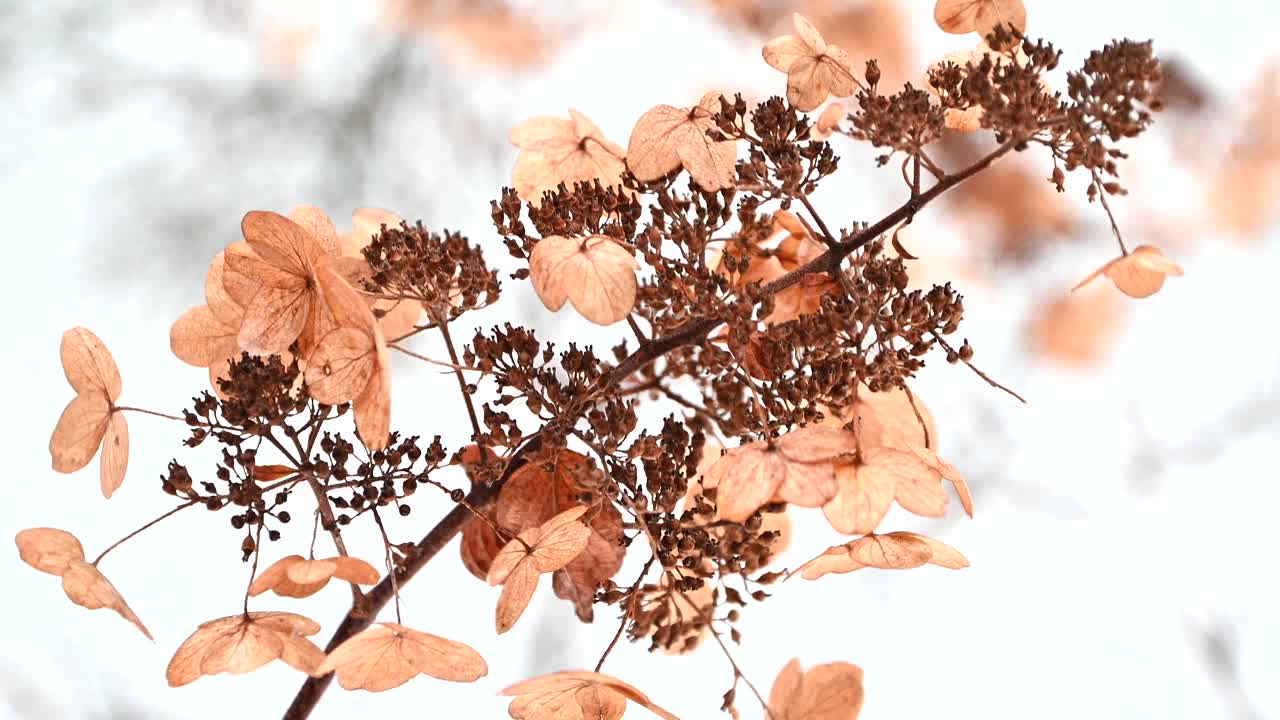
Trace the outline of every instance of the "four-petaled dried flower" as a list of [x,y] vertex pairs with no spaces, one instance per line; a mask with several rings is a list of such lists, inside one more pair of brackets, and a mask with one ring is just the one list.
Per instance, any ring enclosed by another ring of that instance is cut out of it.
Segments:
[[838,490],[834,460],[843,454],[853,452],[855,439],[851,433],[814,426],[794,431],[777,438],[741,446],[725,453],[707,472],[707,476],[717,489],[717,505],[719,518],[737,522],[744,521],[765,504],[775,499],[804,507],[820,507],[832,499]]
[[845,97],[853,94],[855,84],[847,51],[838,46],[827,44],[812,23],[798,12],[792,16],[796,34],[780,36],[772,39],[763,47],[762,55],[769,65],[788,75],[787,99],[796,109],[807,112],[816,109],[830,96]]
[[487,674],[487,665],[482,657],[468,645],[412,629],[396,623],[380,623],[355,635],[333,650],[319,665],[314,674],[320,677],[333,671],[344,690],[362,689],[372,692],[380,692],[397,687],[420,674],[455,682],[473,682]]
[[656,106],[640,117],[632,131],[626,155],[626,164],[637,179],[646,182],[656,180],[682,166],[704,191],[733,188],[737,153],[736,144],[731,140],[714,141],[707,133],[717,129],[713,118],[720,110],[720,93],[708,92],[693,108],[678,108],[667,105]]
[[571,188],[575,183],[599,179],[606,185],[617,185],[624,168],[624,149],[606,138],[592,121],[571,107],[568,120],[552,116],[536,117],[516,125],[510,132],[510,142],[521,150],[512,169],[512,184],[523,199],[537,201],[543,192],[555,189],[561,182]]
[[487,578],[490,585],[504,585],[494,614],[498,634],[506,632],[517,622],[531,599],[541,574],[557,572],[578,557],[588,545],[592,529],[578,520],[589,508],[578,506],[560,513],[538,527],[525,530],[505,545],[493,559]]
[[999,23],[1020,31],[1025,31],[1027,15],[1023,0],[937,0],[934,11],[934,18],[940,28],[949,33],[960,34],[975,32],[985,38]]
[[109,499],[122,483],[127,469],[129,446],[128,426],[125,417],[114,405],[122,390],[120,374],[110,352],[96,335],[82,326],[66,331],[62,336],[60,356],[66,378],[77,394],[64,410],[50,439],[49,449],[54,470],[63,473],[75,472],[85,467],[101,447],[100,484],[103,495]]
[[972,503],[967,484],[952,465],[941,460],[930,450],[900,449],[888,447],[874,447],[864,450],[854,459],[836,464],[835,471],[838,489],[833,498],[823,506],[824,515],[837,531],[848,534],[865,534],[874,531],[887,513],[893,501],[914,514],[929,517],[940,517],[945,514],[949,499],[941,483],[944,476],[954,484],[967,513],[972,514]]
[[170,687],[178,687],[192,682],[202,676],[221,673],[240,674],[251,672],[274,660],[278,659],[307,674],[318,675],[317,670],[325,654],[307,638],[319,631],[320,626],[305,616],[283,612],[249,612],[226,617],[203,623],[179,647],[168,665],[166,676]]

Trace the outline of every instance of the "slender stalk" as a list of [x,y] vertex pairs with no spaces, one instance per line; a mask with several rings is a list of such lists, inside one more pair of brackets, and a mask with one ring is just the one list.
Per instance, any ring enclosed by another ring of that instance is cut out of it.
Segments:
[[129,406],[114,406],[114,410],[140,413],[177,421],[181,422],[185,422],[185,418],[155,411]]
[[91,564],[96,567],[103,558],[111,551],[128,540],[161,521],[196,503],[198,501],[191,500],[170,510],[141,526],[110,545],[97,556]]

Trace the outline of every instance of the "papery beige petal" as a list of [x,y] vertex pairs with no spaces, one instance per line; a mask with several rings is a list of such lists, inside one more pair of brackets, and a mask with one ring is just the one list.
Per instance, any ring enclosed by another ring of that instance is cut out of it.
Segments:
[[56,528],[29,528],[16,533],[15,540],[22,560],[36,569],[46,573],[60,576],[64,574],[72,560],[84,560],[84,551],[78,539],[71,533]]
[[100,485],[103,496],[109,499],[122,484],[125,478],[129,456],[129,434],[127,422],[124,413],[116,411],[112,414],[102,442],[102,453],[100,461]]
[[[498,634],[504,633],[511,629],[521,616],[528,605],[537,586],[540,573],[537,567],[531,560],[525,559],[517,564],[504,576],[502,590],[495,609],[495,626]],[[495,568],[499,560],[495,557]]]
[[303,331],[312,312],[314,299],[312,291],[300,282],[296,285],[288,288],[261,286],[248,305],[237,338],[238,345],[246,351],[264,354],[277,354],[287,350]]
[[121,379],[116,363],[100,338],[86,328],[76,327],[64,332],[60,346],[60,358],[68,382],[78,394],[92,390],[102,392],[112,403],[119,397],[121,390]]
[[184,362],[197,367],[208,367],[219,359],[227,357],[237,350],[238,325],[232,326],[225,324],[214,314],[209,306],[201,305],[187,310],[172,325],[170,331],[170,347],[175,356]]
[[314,206],[306,204],[300,204],[291,209],[287,218],[304,229],[326,254],[338,254],[337,232],[333,222],[326,213]]
[[567,298],[580,313],[595,324],[608,325],[625,318],[633,310],[638,285],[636,277],[637,261],[624,248],[605,236],[591,236],[584,239],[550,236],[538,242],[530,257],[530,275],[535,291],[548,309],[558,310]]
[[101,391],[89,390],[77,396],[66,406],[50,439],[49,449],[52,459],[52,466],[55,471],[69,473],[79,470],[86,466],[97,453],[110,423],[112,410],[106,396]]

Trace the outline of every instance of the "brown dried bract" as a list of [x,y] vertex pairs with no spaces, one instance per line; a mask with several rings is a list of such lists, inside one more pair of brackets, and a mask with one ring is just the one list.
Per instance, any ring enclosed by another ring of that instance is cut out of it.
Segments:
[[561,183],[573,188],[574,183],[599,179],[606,185],[617,185],[625,167],[623,159],[625,151],[622,147],[608,140],[592,121],[571,107],[568,120],[560,117],[543,116],[524,121],[512,128],[509,138],[512,145],[520,149],[512,171],[512,184],[522,198],[531,201],[539,199],[543,192],[554,189]]
[[1120,291],[1133,298],[1144,298],[1152,295],[1161,289],[1167,276],[1183,276],[1183,269],[1177,264],[1170,260],[1156,247],[1143,244],[1127,254],[1112,260],[1091,274],[1073,288],[1075,290],[1085,286],[1098,277],[1104,275],[1111,279]]
[[937,540],[915,533],[899,531],[880,535],[870,534],[842,545],[831,547],[821,555],[806,563],[797,570],[806,580],[815,580],[829,573],[847,573],[866,567],[886,569],[909,569],[931,564],[950,569],[959,569],[970,566],[968,560],[957,550]]
[[634,308],[638,284],[636,274],[639,266],[632,254],[608,236],[594,235],[578,239],[559,236],[546,237],[535,245],[529,260],[532,285],[544,306],[553,311],[559,310],[567,299],[587,320],[600,325],[609,325],[625,318]]
[[706,133],[717,128],[713,119],[720,109],[719,93],[711,92],[704,95],[698,105],[691,108],[677,108],[667,105],[658,105],[641,116],[631,133],[625,163],[637,179],[646,182],[658,179],[682,166],[703,190],[712,191],[734,187],[737,145],[733,140],[714,141]]
[[1027,15],[1025,6],[1022,0],[937,0],[934,11],[934,18],[940,28],[948,33],[961,34],[976,32],[985,38],[999,23],[1015,28],[1020,32],[1025,31]]
[[289,555],[277,561],[260,573],[248,589],[251,597],[269,590],[280,596],[299,598],[307,597],[317,592],[327,585],[333,577],[355,584],[368,585],[377,583],[380,576],[378,571],[368,563],[355,557],[335,557],[324,559],[306,559],[299,555]]
[[503,589],[495,611],[496,630],[500,634],[505,633],[518,621],[533,595],[541,573],[552,573],[563,568],[580,555],[589,543],[591,529],[578,520],[589,508],[578,506],[560,513],[538,527],[525,530],[500,549],[492,561],[487,579],[490,585],[503,584]]
[[628,700],[643,707],[664,720],[679,720],[676,716],[656,705],[643,693],[634,687],[614,677],[600,673],[583,671],[562,671],[534,678],[505,688],[500,694],[514,697],[508,709],[509,715],[516,720],[566,720],[570,719],[617,720],[623,716]]
[[324,652],[307,638],[319,631],[320,626],[305,616],[282,612],[251,612],[225,617],[202,624],[178,647],[165,672],[170,687],[184,686],[204,675],[223,673],[240,674],[250,672],[278,659],[310,675],[321,676],[317,669],[324,658]]
[[856,720],[861,711],[864,699],[863,672],[858,666],[843,662],[820,664],[804,672],[798,659],[793,659],[779,673],[770,692],[768,706],[774,720]]
[[772,39],[763,47],[762,55],[769,65],[788,75],[787,100],[797,109],[807,112],[816,109],[830,96],[845,97],[853,94],[855,84],[847,51],[838,46],[827,44],[812,23],[798,12],[792,16],[796,34],[780,36]]
[[[579,505],[578,496],[598,481],[586,457],[568,449],[559,451],[549,471],[542,462],[529,463],[513,473],[499,495],[493,518],[500,527],[518,533],[537,527],[561,512]],[[625,548],[620,542],[623,532],[621,514],[612,503],[601,500],[591,508],[591,518],[587,524],[592,529],[586,549],[563,568],[553,573],[553,589],[556,595],[573,603],[578,617],[585,622],[592,621],[594,592],[600,583],[611,578],[621,569]]]
[[319,677],[334,671],[340,685],[347,690],[361,689],[373,692],[385,691],[399,686],[420,674],[455,682],[473,682],[487,674],[487,665],[482,657],[468,645],[419,631],[394,623],[380,623],[349,638],[325,657],[314,674]]
[[86,466],[101,447],[100,484],[104,497],[110,498],[123,482],[127,468],[129,441],[127,421],[113,406],[122,389],[121,378],[113,358],[100,339],[89,330],[79,327],[64,332],[59,354],[67,380],[78,394],[65,408],[50,438],[49,448],[53,470],[63,473],[75,472]]

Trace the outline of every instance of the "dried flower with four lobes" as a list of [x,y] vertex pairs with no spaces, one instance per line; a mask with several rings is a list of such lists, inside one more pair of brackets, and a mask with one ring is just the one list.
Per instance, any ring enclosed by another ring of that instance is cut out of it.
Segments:
[[363,689],[373,693],[398,687],[419,674],[454,682],[473,682],[487,674],[488,668],[483,658],[468,645],[412,629],[396,623],[383,622],[369,628],[351,637],[326,656],[314,672],[317,677],[334,672],[340,685],[346,690]]
[[807,112],[817,109],[829,96],[844,97],[852,95],[856,85],[847,51],[838,46],[827,44],[812,23],[799,13],[794,13],[792,17],[796,34],[780,36],[768,41],[761,54],[769,65],[788,75],[787,99],[797,109]]
[[985,38],[999,24],[1003,24],[1019,31],[1025,31],[1027,16],[1025,5],[1022,0],[937,0],[934,11],[934,18],[939,27],[948,33],[963,34],[974,32]]
[[170,687],[178,687],[194,681],[202,676],[222,673],[239,674],[251,672],[274,660],[280,660],[305,673],[314,674],[324,657],[324,652],[307,638],[319,631],[320,626],[305,616],[283,612],[247,612],[202,623],[179,647],[168,665],[166,676]]
[[578,519],[587,512],[588,507],[578,506],[561,512],[541,525],[521,532],[498,551],[491,563],[487,578],[490,585],[502,585],[503,589],[496,608],[496,627],[499,634],[505,633],[516,623],[527,606],[536,588],[540,574],[559,571],[578,557],[588,546],[592,530]]
[[626,164],[636,178],[644,182],[654,181],[682,167],[703,190],[712,191],[734,187],[737,144],[731,140],[712,140],[707,133],[716,129],[714,117],[720,108],[720,93],[707,92],[693,108],[678,108],[667,105],[656,106],[641,116],[632,130],[626,155]]
[[531,201],[537,200],[543,192],[554,190],[561,182],[570,187],[575,183],[599,179],[606,185],[617,185],[624,168],[624,149],[606,138],[597,126],[583,114],[571,108],[568,119],[551,116],[534,117],[517,125],[510,130],[510,143],[520,149],[512,171],[512,183],[521,197]]
[[110,352],[96,335],[82,326],[66,331],[61,338],[60,355],[65,376],[77,394],[63,411],[51,437],[49,447],[54,470],[63,473],[75,472],[86,466],[101,448],[100,485],[104,497],[110,498],[123,482],[127,468],[129,448],[128,426],[124,416],[114,405],[122,390],[120,374]]

